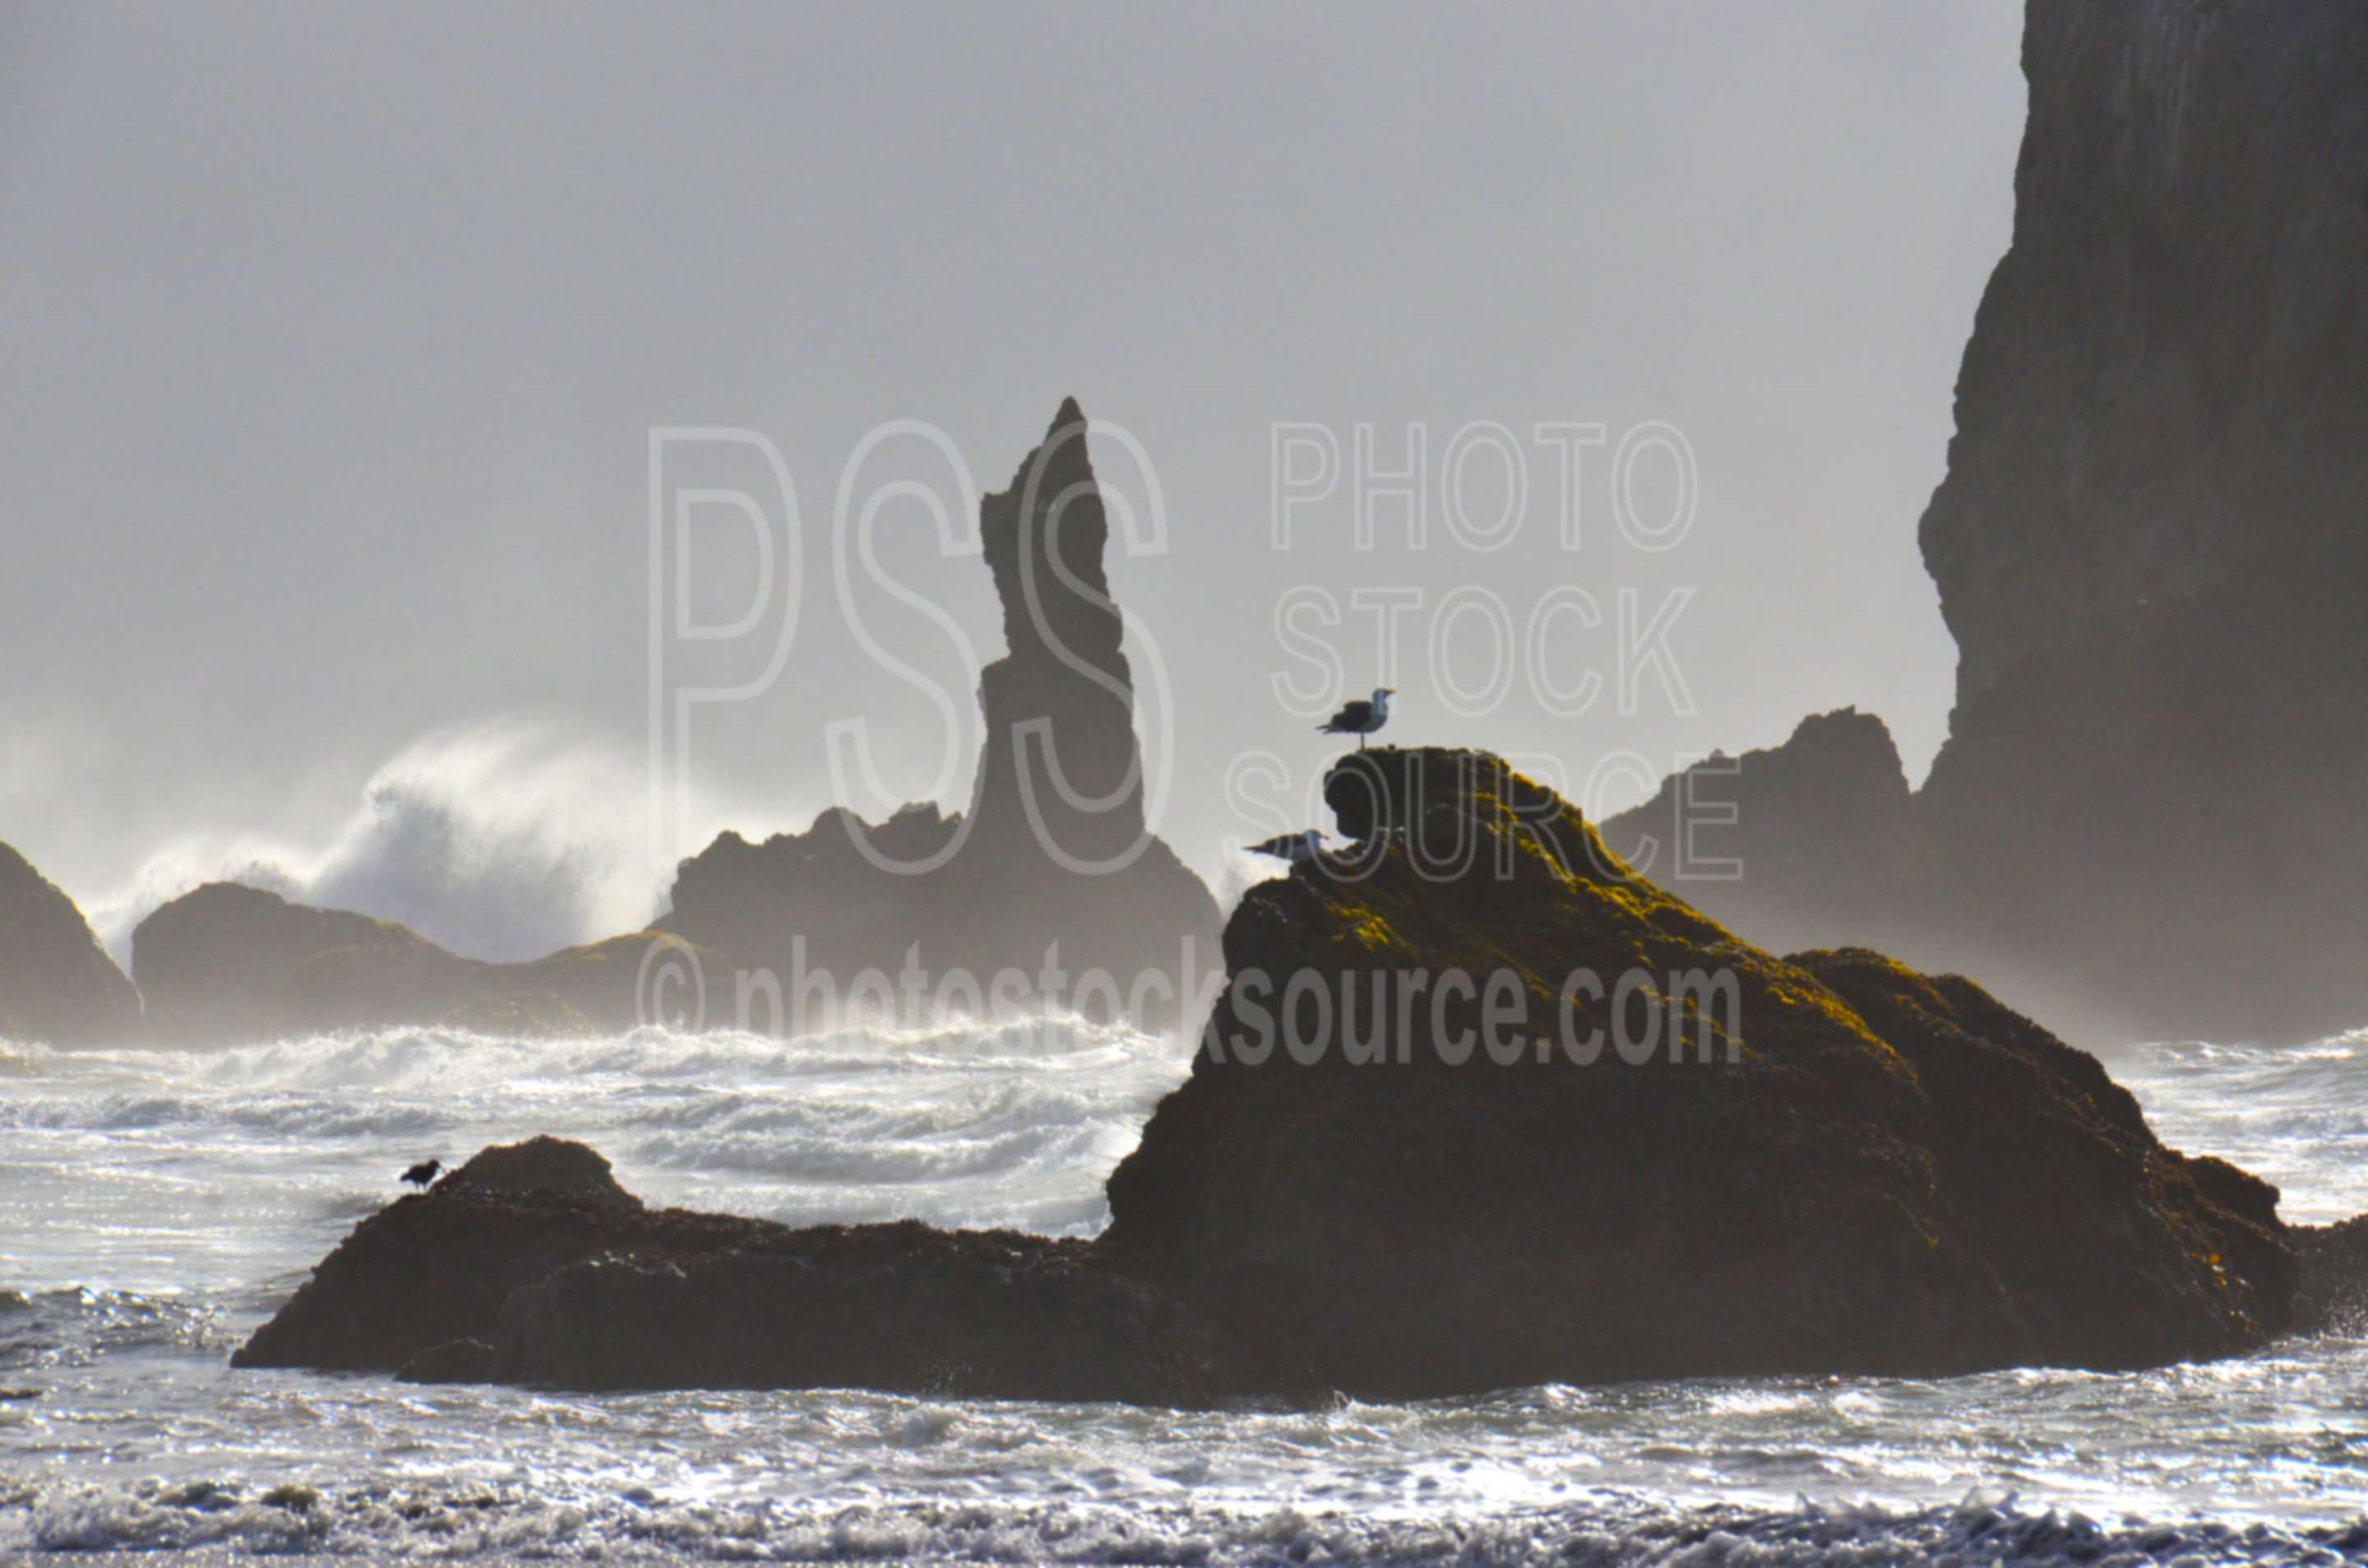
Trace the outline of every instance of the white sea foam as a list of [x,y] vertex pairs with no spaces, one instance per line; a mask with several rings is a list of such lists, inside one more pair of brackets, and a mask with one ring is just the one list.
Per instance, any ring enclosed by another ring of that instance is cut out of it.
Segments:
[[[1464,1401],[1188,1412],[938,1401],[838,1392],[565,1396],[513,1389],[416,1389],[379,1378],[230,1372],[225,1356],[415,1160],[547,1131],[591,1142],[647,1198],[812,1221],[893,1217],[1087,1234],[1104,1222],[1100,1181],[1189,1064],[1173,1043],[1058,1019],[1047,1027],[779,1039],[642,1030],[616,1039],[525,1042],[422,1028],[357,1032],[216,1051],[38,1051],[12,1053],[0,1123],[0,1549],[462,1557],[849,1559],[1246,1563],[1439,1562],[1865,1564],[1946,1554],[1986,1562],[2320,1561],[2368,1557],[2368,1533],[2351,1529],[2368,1488],[2368,1448],[2353,1436],[2368,1399],[2368,1342],[2305,1339],[2236,1361],[2117,1376],[2032,1369],[1945,1381],[1791,1379],[1518,1390]],[[2120,1065],[2170,1142],[2233,1155],[2285,1185],[2289,1211],[2319,1218],[2368,1208],[2354,1108],[2368,1106],[2368,1043],[2354,1036],[2296,1053],[2177,1045]]]

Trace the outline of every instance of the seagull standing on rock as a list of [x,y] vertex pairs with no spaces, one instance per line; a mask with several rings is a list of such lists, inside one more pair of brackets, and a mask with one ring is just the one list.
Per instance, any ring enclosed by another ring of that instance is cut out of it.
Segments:
[[1320,733],[1352,733],[1359,736],[1359,751],[1364,750],[1364,738],[1383,727],[1389,718],[1389,699],[1395,695],[1395,688],[1375,688],[1370,700],[1355,700],[1348,702],[1324,724],[1317,727]]
[[404,1184],[424,1189],[433,1183],[443,1168],[439,1159],[433,1158],[414,1165],[404,1172],[400,1179]]
[[1322,830],[1304,830],[1299,833],[1283,835],[1247,847],[1251,853],[1284,859],[1295,865],[1311,862],[1323,851],[1325,835]]

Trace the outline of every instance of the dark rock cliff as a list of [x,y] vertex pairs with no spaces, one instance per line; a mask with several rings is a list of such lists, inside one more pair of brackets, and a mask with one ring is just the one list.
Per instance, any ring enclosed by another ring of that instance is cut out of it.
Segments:
[[2032,108],[2017,178],[2015,240],[1985,295],[1960,378],[1949,472],[1923,520],[1920,540],[1962,659],[1952,732],[1924,791],[1925,816],[1977,898],[2018,914],[2027,945],[2125,996],[2141,1032],[2308,1036],[2368,1017],[2368,10],[2348,0],[2036,0],[2023,46]]
[[75,903],[11,847],[0,843],[0,1037],[63,1044],[120,1044],[137,1039],[142,1027],[140,995],[99,944]]
[[[1725,786],[1744,822],[1707,839],[1743,846],[1753,867],[1741,886],[1682,885],[1756,941],[1827,931],[1975,970],[2063,1020],[2118,1037],[2309,1038],[2368,1018],[2368,11],[2351,0],[2032,0],[2022,51],[2031,108],[2018,171],[2013,244],[1988,285],[1961,369],[1948,472],[1921,522],[1921,546],[1961,656],[1951,735],[1907,816],[1886,784],[1862,831],[1847,820],[1869,777],[1865,763],[1802,733]],[[1934,858],[1942,867],[1919,892],[1900,878]]]
[[1212,897],[1163,840],[1144,831],[1144,769],[1133,722],[1133,681],[1103,563],[1110,528],[1086,445],[1087,420],[1073,399],[1063,403],[1042,444],[1022,461],[1008,488],[982,501],[982,541],[1002,608],[1007,653],[982,672],[985,743],[968,812],[947,817],[931,805],[911,806],[875,826],[841,809],[824,813],[808,831],[754,844],[728,832],[680,868],[662,926],[770,976],[788,993],[799,974],[826,974],[839,997],[866,969],[895,975],[913,947],[932,986],[957,970],[985,989],[999,970],[1036,976],[1053,954],[1073,980],[1098,967],[1110,976],[1125,1012],[1142,983],[1146,1022],[1177,1022],[1184,943],[1193,943],[1197,966],[1213,968],[1219,922]]

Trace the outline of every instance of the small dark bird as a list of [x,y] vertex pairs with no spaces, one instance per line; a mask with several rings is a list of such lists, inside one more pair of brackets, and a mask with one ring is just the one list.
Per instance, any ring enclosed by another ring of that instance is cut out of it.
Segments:
[[414,1165],[403,1173],[400,1179],[403,1183],[424,1189],[433,1183],[443,1168],[439,1159],[433,1158]]
[[1307,863],[1323,851],[1325,834],[1320,830],[1305,830],[1299,833],[1283,835],[1247,847],[1250,853],[1284,859],[1295,864]]
[[1359,750],[1364,749],[1364,737],[1377,731],[1386,723],[1389,716],[1389,699],[1395,695],[1395,688],[1376,688],[1370,700],[1353,700],[1346,704],[1324,724],[1316,728],[1323,733],[1352,733],[1359,736]]

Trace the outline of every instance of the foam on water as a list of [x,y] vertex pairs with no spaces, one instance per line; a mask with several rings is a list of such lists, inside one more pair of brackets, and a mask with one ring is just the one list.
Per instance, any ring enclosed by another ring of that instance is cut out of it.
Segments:
[[[368,1032],[211,1052],[0,1051],[0,1554],[30,1549],[504,1558],[958,1559],[1096,1562],[1627,1562],[1860,1563],[1948,1554],[1997,1562],[2367,1560],[2368,1342],[2299,1340],[2242,1360],[2120,1377],[2033,1369],[1950,1381],[1766,1380],[1514,1391],[1471,1400],[1190,1413],[925,1400],[840,1392],[564,1396],[531,1391],[404,1387],[383,1378],[230,1372],[225,1357],[414,1160],[547,1131],[589,1141],[648,1199],[808,1221],[901,1217],[1089,1234],[1106,1221],[1099,1184],[1187,1064],[1168,1043],[1068,1023],[787,1040],[642,1031],[614,1040],[522,1043],[423,1028]],[[2368,1210],[2368,1039],[2351,1036],[2300,1053],[2182,1044],[2115,1064],[2172,1143],[2235,1157],[2285,1187],[2289,1214],[2316,1221]]]

